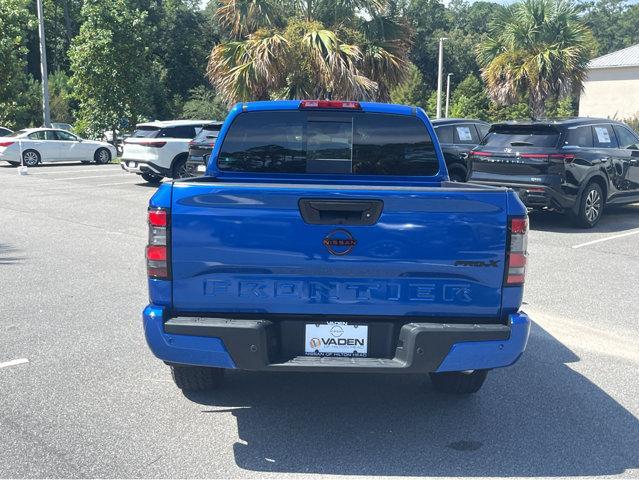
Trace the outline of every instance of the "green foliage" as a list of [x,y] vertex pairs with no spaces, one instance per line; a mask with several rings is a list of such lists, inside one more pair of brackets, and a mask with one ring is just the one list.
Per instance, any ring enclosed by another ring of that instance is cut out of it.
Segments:
[[153,40],[147,44],[151,49],[150,53],[154,60],[155,78],[157,82],[156,90],[162,93],[154,98],[162,98],[163,102],[156,102],[153,109],[155,116],[162,118],[171,118],[179,115],[190,90],[205,83],[204,73],[207,56],[213,45],[205,24],[206,18],[199,11],[200,2],[195,0],[164,0],[159,4],[157,24],[150,25]]
[[27,52],[26,43],[26,36],[31,29],[35,28],[35,19],[29,11],[30,2],[26,0],[0,0],[0,125],[16,128],[22,127],[25,122],[32,123],[35,119],[31,117],[33,106],[31,80],[25,72],[26,63],[25,56]]
[[635,118],[631,118],[623,120],[624,122],[637,132],[639,133],[639,117],[633,117]]
[[48,79],[50,98],[51,121],[73,124],[75,120],[74,115],[75,102],[72,97],[70,82],[70,78],[67,74],[60,70],[50,75]]
[[585,22],[590,28],[597,42],[597,55],[602,55],[639,43],[639,4],[633,4],[625,0],[598,0],[587,5],[584,17]]
[[469,74],[457,87],[452,94],[452,105],[450,113],[451,117],[465,118],[488,119],[489,100],[484,87],[480,79],[473,74]]
[[[345,0],[336,5],[328,0],[313,2],[289,2],[285,0],[221,0],[216,16],[229,40],[219,44],[213,49],[209,58],[208,77],[222,97],[229,102],[275,98],[322,98],[330,95],[336,98],[389,100],[391,88],[403,81],[408,69],[407,54],[410,42],[410,31],[403,23],[383,12],[383,1]],[[333,12],[337,7],[341,13],[339,19],[334,19]]]
[[531,114],[530,107],[528,102],[519,102],[508,105],[499,105],[493,102],[491,102],[488,113],[491,121],[493,122],[513,120],[531,119]]
[[[432,91],[426,102],[425,110],[428,116],[432,118],[436,118],[437,102],[437,94],[436,90]],[[442,96],[442,109],[444,100]]]
[[82,10],[83,22],[78,36],[74,38],[69,55],[73,72],[72,83],[75,98],[79,101],[78,118],[83,129],[81,133],[95,136],[105,129],[117,129],[121,119],[125,118],[129,120],[129,124],[135,124],[139,118],[147,114],[149,102],[146,96],[148,91],[150,64],[147,46],[150,42],[145,27],[145,13],[130,6],[126,0],[114,0],[107,2],[100,0],[86,0]]
[[215,91],[202,85],[189,90],[189,98],[184,104],[180,118],[190,119],[191,118],[199,119],[224,120],[228,113],[228,109],[225,103],[215,95]]
[[574,5],[567,0],[524,0],[510,6],[490,24],[489,35],[481,43],[478,49],[478,59],[483,68],[482,74],[492,99],[499,104],[512,104],[520,101],[527,96],[532,113],[537,118],[545,117],[546,111],[545,102],[550,98],[560,98],[574,91],[579,91],[586,74],[586,68],[593,50],[592,34],[582,22]]
[[394,103],[418,106],[423,108],[427,108],[427,101],[429,96],[429,92],[424,81],[423,76],[419,70],[415,65],[411,65],[406,80],[391,90],[390,95],[391,101]]

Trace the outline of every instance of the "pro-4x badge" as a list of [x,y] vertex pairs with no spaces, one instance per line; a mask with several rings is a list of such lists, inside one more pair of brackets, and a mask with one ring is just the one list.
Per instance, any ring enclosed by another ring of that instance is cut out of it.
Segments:
[[352,251],[357,242],[348,230],[338,229],[329,233],[323,240],[323,244],[332,255],[342,256],[347,254]]

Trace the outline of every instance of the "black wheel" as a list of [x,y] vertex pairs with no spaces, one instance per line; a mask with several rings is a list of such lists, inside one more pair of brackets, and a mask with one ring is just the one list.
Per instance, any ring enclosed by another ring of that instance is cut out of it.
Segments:
[[163,177],[157,176],[150,173],[140,173],[141,177],[147,182],[151,184],[158,185],[161,183]]
[[177,387],[185,391],[199,391],[214,390],[222,385],[224,374],[224,369],[220,368],[185,366],[172,365],[171,368],[172,377]]
[[94,160],[96,164],[106,164],[110,162],[111,160],[111,153],[108,149],[104,148],[100,148],[95,152],[94,156]]
[[194,176],[191,169],[187,165],[187,156],[183,156],[175,160],[173,167],[172,174],[172,178],[176,179],[185,178],[190,178]]
[[602,190],[599,184],[595,182],[592,182],[587,185],[582,194],[579,205],[579,209],[575,219],[577,225],[584,228],[592,228],[598,223],[603,213],[605,202]]
[[450,372],[430,373],[432,383],[435,389],[443,393],[460,394],[467,394],[476,393],[482,386],[486,378],[488,370],[476,370],[469,372]]
[[41,159],[40,155],[37,151],[33,150],[25,150],[22,155],[24,165],[31,167],[35,167],[40,163]]
[[451,182],[466,182],[466,174],[463,172],[459,170],[454,170],[450,172],[449,173],[449,177]]

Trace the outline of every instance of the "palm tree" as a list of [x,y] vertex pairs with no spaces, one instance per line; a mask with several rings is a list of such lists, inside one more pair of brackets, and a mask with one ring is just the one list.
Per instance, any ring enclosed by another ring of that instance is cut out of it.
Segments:
[[490,25],[488,36],[478,47],[478,59],[490,95],[497,104],[512,104],[527,96],[532,115],[536,118],[545,117],[545,103],[547,99],[556,99],[581,90],[588,61],[593,51],[594,42],[591,32],[581,23],[574,5],[565,0],[525,0],[503,10]]
[[222,0],[216,13],[220,23],[231,39],[214,47],[209,58],[208,77],[228,103],[258,99],[297,98],[322,98],[330,96],[351,99],[373,99],[388,100],[390,87],[402,81],[407,73],[408,63],[406,57],[410,43],[410,33],[406,26],[384,15],[385,4],[380,0],[307,0]]

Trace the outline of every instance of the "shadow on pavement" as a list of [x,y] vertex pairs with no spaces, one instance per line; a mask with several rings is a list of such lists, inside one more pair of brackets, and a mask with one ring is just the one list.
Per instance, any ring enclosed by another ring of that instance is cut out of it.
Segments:
[[571,220],[568,216],[554,212],[534,211],[529,213],[530,226],[532,230],[537,230],[561,233],[584,233],[588,232],[601,233],[609,233],[622,232],[634,229],[639,228],[639,204],[633,204],[622,206],[607,206],[600,221],[593,229],[585,229],[574,226]]
[[0,265],[7,264],[11,264],[20,262],[25,258],[18,256],[14,256],[18,251],[17,249],[9,245],[0,243]]
[[231,411],[237,420],[240,441],[234,445],[235,462],[243,469],[262,472],[368,475],[453,476],[465,477],[613,475],[639,466],[639,421],[605,392],[565,364],[580,361],[573,353],[539,327],[535,325],[527,353],[517,365],[490,373],[482,391],[475,396],[459,397],[437,394],[417,376],[313,374],[264,374],[240,372],[229,375],[226,388],[216,393],[189,395],[190,400],[207,406],[202,413],[209,415]]

